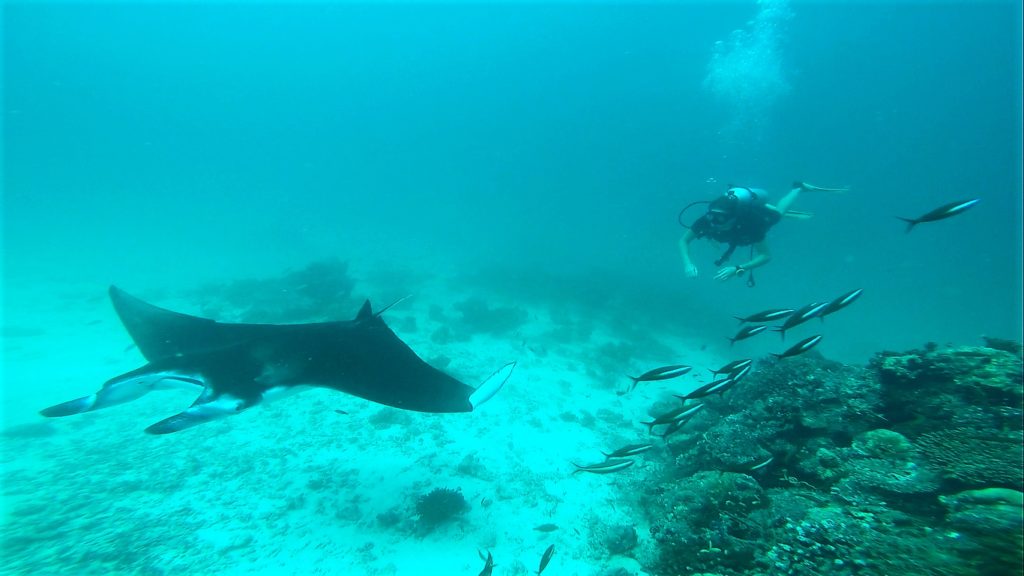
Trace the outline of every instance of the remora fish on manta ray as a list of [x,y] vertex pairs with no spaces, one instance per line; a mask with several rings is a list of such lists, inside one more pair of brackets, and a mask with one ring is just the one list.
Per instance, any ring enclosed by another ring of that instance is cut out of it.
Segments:
[[430,413],[469,412],[495,395],[509,378],[516,362],[507,363],[475,389],[428,365],[391,331],[378,313],[373,313],[367,300],[354,320],[303,324],[266,324],[222,323],[163,309],[145,302],[113,286],[108,290],[116,312],[148,364],[107,381],[97,393],[41,410],[41,415],[49,417],[67,416],[120,404],[139,398],[151,390],[186,387],[201,392],[190,408],[146,428],[146,432],[166,435],[224,416],[239,413],[260,403],[307,386],[326,387],[392,407]]

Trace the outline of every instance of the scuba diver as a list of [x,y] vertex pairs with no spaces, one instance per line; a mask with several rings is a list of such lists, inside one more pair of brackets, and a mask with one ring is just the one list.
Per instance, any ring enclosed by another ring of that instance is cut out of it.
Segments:
[[[729,246],[716,262],[716,266],[722,266],[739,246],[751,246],[750,260],[738,265],[721,267],[715,275],[716,280],[724,281],[736,276],[742,276],[770,261],[771,254],[765,240],[766,232],[784,216],[802,219],[812,217],[809,213],[790,210],[790,207],[802,191],[845,192],[846,188],[824,188],[801,182],[795,182],[790,192],[775,205],[767,203],[767,194],[763,189],[731,186],[726,193],[712,201],[700,201],[692,203],[683,209],[678,216],[679,223],[687,229],[679,244],[687,276],[694,279],[699,275],[690,255],[689,246],[695,239],[707,237]],[[683,215],[691,206],[708,203],[708,211],[689,226],[682,222]],[[747,285],[754,286],[753,273],[747,275]]]

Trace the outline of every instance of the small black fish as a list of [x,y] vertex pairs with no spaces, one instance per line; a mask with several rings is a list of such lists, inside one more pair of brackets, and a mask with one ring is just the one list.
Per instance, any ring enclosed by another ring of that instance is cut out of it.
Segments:
[[806,305],[789,316],[782,325],[772,329],[779,332],[781,336],[784,340],[786,331],[819,315],[824,308],[829,304],[817,302]]
[[801,354],[816,346],[822,338],[821,334],[806,338],[780,354],[771,354],[779,359],[785,358]]
[[608,459],[613,458],[620,458],[638,455],[651,449],[654,445],[650,444],[633,444],[615,450],[610,453],[606,453],[602,452]]
[[681,365],[671,365],[652,369],[637,377],[629,376],[632,381],[632,385],[630,389],[634,388],[640,381],[655,381],[671,379],[688,373],[692,368],[691,366]]
[[542,556],[537,574],[539,576],[544,570],[546,568],[552,557],[554,552],[554,546],[552,543],[546,550]]
[[630,467],[635,463],[633,460],[621,459],[610,459],[600,463],[588,465],[573,464],[577,469],[573,471],[573,475],[579,472],[588,472],[598,474],[608,474],[623,470]]
[[553,532],[559,528],[556,524],[550,523],[546,523],[535,527],[533,530],[541,532]]
[[349,413],[343,410],[337,409],[335,409],[334,412],[338,414],[344,415],[348,415]]
[[480,503],[481,507],[485,508],[490,506],[493,502],[494,501],[490,499],[485,496],[481,498]]
[[716,370],[708,369],[712,374],[716,376],[720,374],[733,373],[738,371],[747,366],[752,365],[752,360],[748,359],[744,359],[742,360],[734,360]]
[[485,561],[485,565],[481,571],[478,576],[491,576],[493,570],[495,566],[492,555],[488,550],[485,559],[482,552],[478,551],[478,553]]
[[760,323],[769,322],[782,319],[790,315],[795,311],[792,309],[774,309],[770,310],[767,310],[750,315],[746,317],[734,317],[741,323]]
[[906,231],[908,234],[918,223],[931,222],[944,219],[960,214],[973,206],[981,200],[976,198],[970,200],[954,202],[935,209],[915,219],[896,217],[908,223]]
[[742,327],[736,334],[735,336],[729,339],[732,345],[737,341],[743,340],[764,332],[768,327],[764,325],[751,325]]
[[845,294],[831,301],[818,313],[823,322],[824,317],[846,307],[862,295],[863,289],[856,289]]

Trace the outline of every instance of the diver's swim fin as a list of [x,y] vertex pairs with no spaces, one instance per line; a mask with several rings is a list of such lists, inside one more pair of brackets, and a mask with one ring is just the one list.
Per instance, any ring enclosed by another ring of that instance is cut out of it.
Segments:
[[805,220],[809,219],[813,217],[813,213],[804,211],[791,210],[787,210],[784,216],[787,217],[800,220]]
[[832,188],[816,186],[805,182],[798,181],[793,183],[793,188],[800,188],[806,191],[830,192],[839,193],[849,192],[849,188]]

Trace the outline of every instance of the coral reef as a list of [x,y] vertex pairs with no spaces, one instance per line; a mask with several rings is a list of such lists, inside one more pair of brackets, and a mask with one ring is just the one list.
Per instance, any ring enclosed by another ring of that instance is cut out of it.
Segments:
[[470,507],[459,489],[437,488],[419,497],[415,505],[415,511],[418,517],[417,530],[421,535],[427,533],[465,513]]
[[765,493],[755,479],[744,474],[727,472],[705,471],[673,482],[669,482],[650,488],[645,496],[645,508],[653,513],[657,521],[652,520],[651,535],[661,547],[658,572],[664,574],[683,574],[698,570],[719,571],[728,570],[741,571],[750,567],[765,539],[765,529],[759,520],[751,517],[753,512],[768,505]]
[[784,361],[762,361],[753,373],[721,397],[706,397],[706,407],[688,428],[669,440],[670,459],[661,481],[650,486],[642,498],[659,551],[657,574],[715,573],[721,575],[758,574],[920,574],[985,575],[1018,572],[1024,557],[1022,499],[1022,394],[1021,359],[1006,342],[989,343],[988,347],[939,348],[880,354],[865,368],[844,366],[811,354]]
[[973,490],[939,498],[949,511],[946,521],[947,528],[957,531],[952,533],[954,547],[961,555],[986,568],[992,574],[999,573],[1006,574],[1019,573],[1024,561],[1024,515],[1022,511],[1024,496],[1019,491],[1002,488],[988,488],[980,490]]
[[1021,431],[978,430],[967,428],[955,428],[926,433],[917,438],[915,443],[930,465],[936,469],[943,478],[966,487],[1000,486],[1020,489],[1024,483],[1022,468],[1024,461],[1021,452],[1023,438]]
[[1021,430],[1023,382],[1020,356],[999,349],[983,347],[960,347],[962,348],[914,350],[904,353],[885,352],[877,355],[870,364],[878,376],[885,405],[884,415],[890,428],[900,432],[913,440],[924,433],[960,427],[997,430]]

